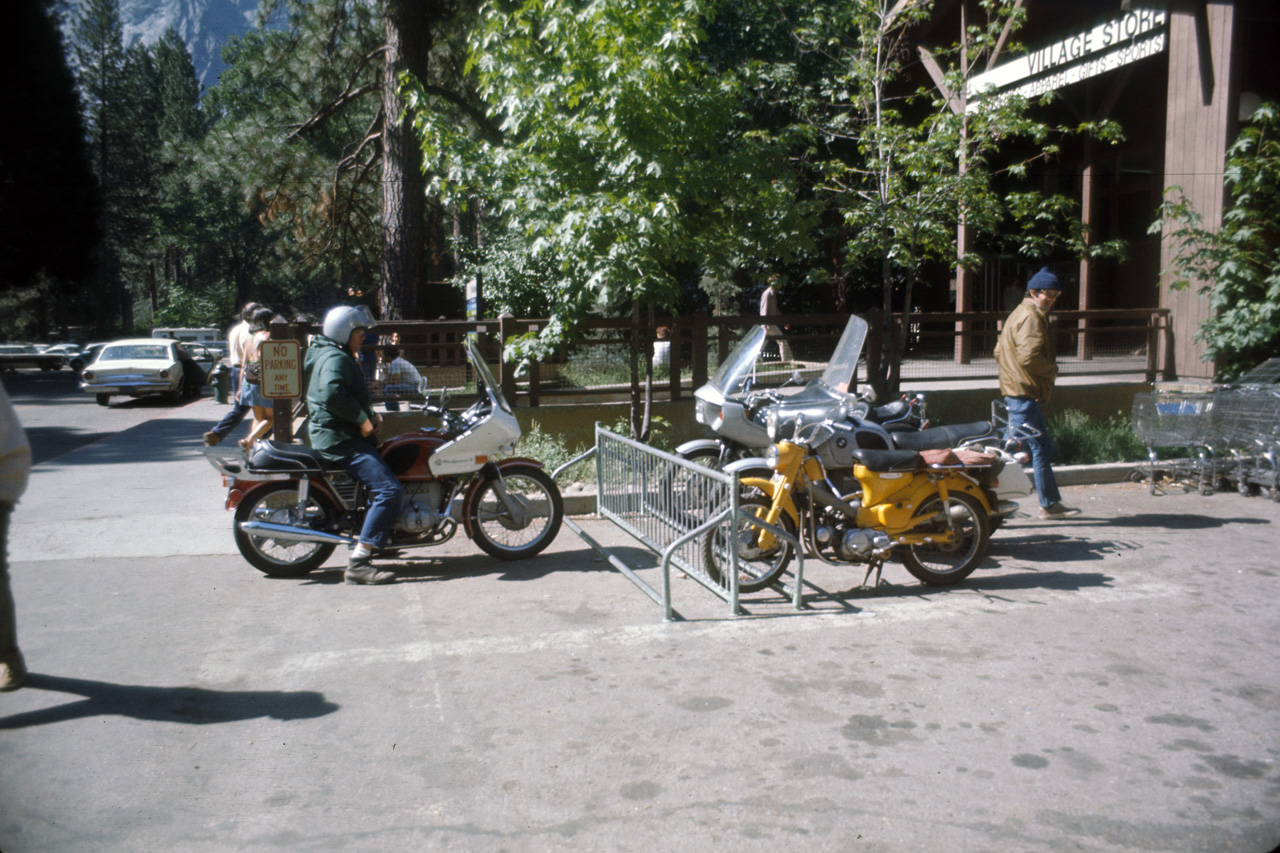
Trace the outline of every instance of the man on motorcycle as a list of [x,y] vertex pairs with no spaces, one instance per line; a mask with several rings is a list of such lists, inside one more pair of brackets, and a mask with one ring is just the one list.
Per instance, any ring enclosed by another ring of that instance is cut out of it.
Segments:
[[306,353],[304,369],[310,417],[308,431],[311,447],[327,460],[338,464],[370,490],[371,500],[357,544],[351,554],[344,578],[348,584],[381,584],[395,581],[395,573],[372,566],[373,551],[385,546],[401,509],[403,488],[377,452],[377,436],[383,421],[374,411],[369,386],[357,358],[367,331],[376,324],[367,307],[338,306],[326,313],[321,334],[314,337]]
[[1064,507],[1051,465],[1053,448],[1041,407],[1049,398],[1058,374],[1052,335],[1049,329],[1048,314],[1062,291],[1058,278],[1045,266],[1029,280],[1025,298],[1006,320],[994,353],[998,368],[1000,389],[1008,408],[1010,429],[1025,424],[1040,433],[1037,437],[1029,440],[1035,486],[1041,507],[1041,518],[1061,518],[1079,514],[1079,509]]

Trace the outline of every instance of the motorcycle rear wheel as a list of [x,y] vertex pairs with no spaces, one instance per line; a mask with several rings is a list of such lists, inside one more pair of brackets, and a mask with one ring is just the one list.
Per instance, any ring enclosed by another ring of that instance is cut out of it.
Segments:
[[518,464],[504,470],[502,482],[509,496],[522,510],[522,517],[515,517],[508,510],[496,489],[497,481],[491,480],[484,483],[471,506],[472,518],[468,528],[473,530],[476,545],[491,556],[507,560],[525,559],[540,553],[555,539],[563,519],[563,501],[559,489],[549,475],[539,468]]
[[333,553],[336,547],[332,544],[293,541],[251,535],[240,530],[240,523],[251,520],[300,526],[319,527],[334,509],[327,500],[319,500],[314,492],[309,495],[304,517],[299,517],[297,510],[297,484],[283,481],[269,484],[254,492],[236,507],[234,535],[238,549],[248,562],[266,575],[276,577],[301,577],[320,567]]
[[[730,555],[727,549],[727,539],[731,539],[737,546],[739,592],[755,592],[774,584],[787,568],[792,558],[794,548],[786,541],[776,540],[771,548],[761,549],[758,543],[759,527],[739,517],[715,527],[705,535],[703,545],[703,560],[708,575],[715,583],[725,586],[730,567]],[[754,517],[761,518],[767,514],[772,501],[762,495],[741,496],[739,506]],[[778,525],[794,537],[796,529],[790,516],[783,512]]]
[[[987,515],[979,501],[965,493],[951,493],[949,497],[952,521],[959,531],[959,538],[956,542],[905,546],[901,556],[903,564],[911,574],[923,582],[932,585],[948,585],[960,582],[975,570],[985,557],[989,546],[990,526]],[[942,514],[941,498],[936,495],[921,504],[916,516]],[[947,527],[945,519],[939,518],[930,524],[916,529],[916,533],[944,532]]]

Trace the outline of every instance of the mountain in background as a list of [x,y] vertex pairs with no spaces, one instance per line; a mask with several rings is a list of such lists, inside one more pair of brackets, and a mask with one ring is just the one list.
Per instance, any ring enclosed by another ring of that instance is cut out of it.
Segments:
[[[119,0],[125,47],[140,39],[148,45],[155,43],[170,26],[174,27],[190,51],[197,76],[203,88],[207,89],[217,84],[219,76],[225,68],[221,53],[223,47],[231,37],[243,35],[254,28],[260,0]],[[78,14],[80,0],[69,2],[71,18]]]

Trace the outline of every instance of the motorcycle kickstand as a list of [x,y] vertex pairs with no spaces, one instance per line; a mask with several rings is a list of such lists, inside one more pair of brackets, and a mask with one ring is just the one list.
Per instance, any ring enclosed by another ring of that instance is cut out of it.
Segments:
[[[875,561],[870,564],[859,587],[862,588],[875,588],[881,585],[882,579],[883,561]],[[867,587],[867,581],[874,570],[876,577],[875,584],[871,587]]]

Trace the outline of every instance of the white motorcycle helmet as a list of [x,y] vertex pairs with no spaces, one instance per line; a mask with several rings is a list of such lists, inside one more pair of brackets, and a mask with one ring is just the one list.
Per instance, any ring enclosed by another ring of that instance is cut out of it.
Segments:
[[331,309],[324,318],[322,329],[324,336],[344,346],[347,344],[353,331],[358,328],[371,329],[375,327],[376,322],[369,310],[363,306],[338,306]]

